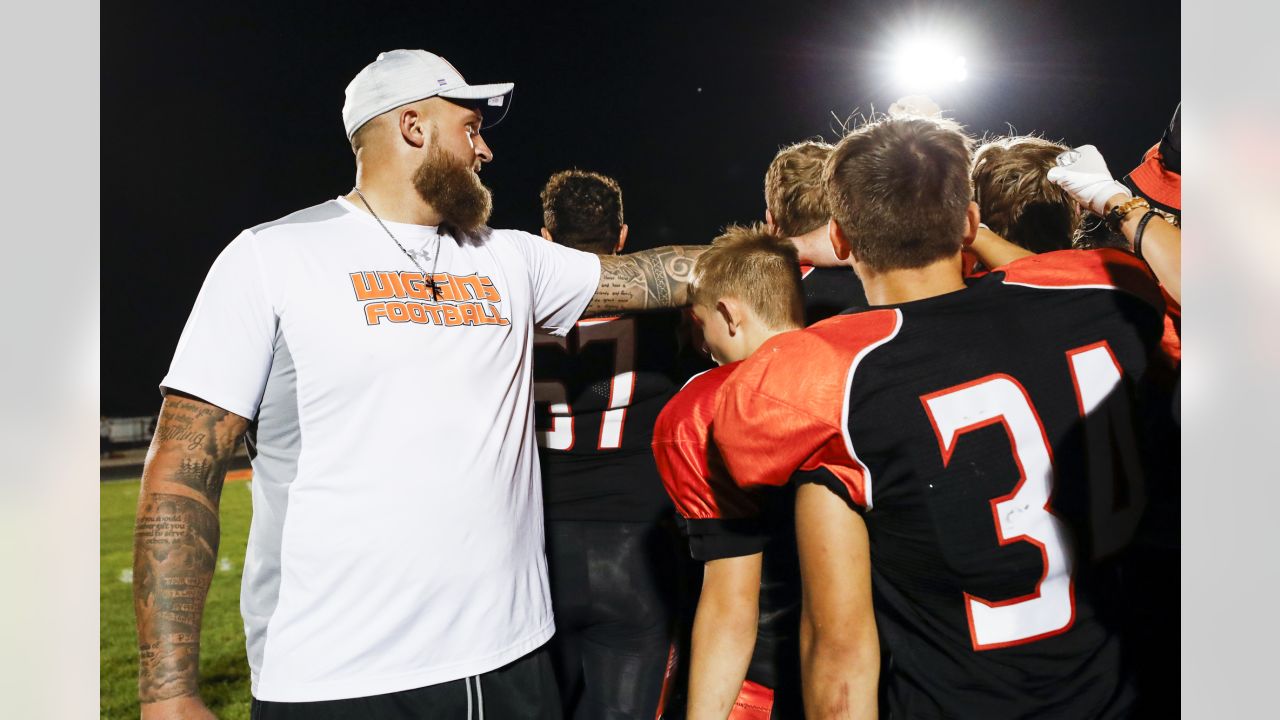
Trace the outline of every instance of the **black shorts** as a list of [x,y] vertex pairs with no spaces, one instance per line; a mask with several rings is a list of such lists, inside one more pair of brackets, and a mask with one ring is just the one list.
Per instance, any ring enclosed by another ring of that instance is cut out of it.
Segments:
[[673,627],[676,617],[676,535],[656,523],[645,523],[550,520],[546,524],[546,548],[557,631],[550,643],[566,718],[582,720],[637,718],[652,719],[662,701],[668,678],[668,663],[672,655]]
[[275,702],[252,699],[250,718],[254,720],[408,720],[434,719],[481,720],[487,718],[506,720],[560,720],[561,710],[549,651],[545,646],[505,666],[480,675],[399,692],[358,698],[312,702]]

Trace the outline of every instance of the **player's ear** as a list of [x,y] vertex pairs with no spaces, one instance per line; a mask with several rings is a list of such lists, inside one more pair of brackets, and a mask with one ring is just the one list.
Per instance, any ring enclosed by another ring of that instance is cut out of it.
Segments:
[[624,223],[621,227],[619,234],[619,238],[614,250],[614,254],[620,253],[623,249],[625,245],[628,233],[628,226]]
[[766,207],[765,214],[765,223],[768,229],[772,232],[779,232],[771,211]]
[[966,228],[962,245],[966,247],[971,246],[977,235],[980,225],[980,209],[976,202],[971,201],[966,210]]
[[549,231],[546,227],[542,227],[540,231],[541,236],[548,242],[554,242],[553,238]]
[[834,217],[828,221],[828,235],[835,255],[839,260],[844,261],[848,260],[852,252],[850,244],[842,229]]
[[742,317],[741,313],[742,309],[734,299],[730,298],[723,298],[717,301],[716,310],[726,324],[730,335],[732,336],[737,334],[741,325]]

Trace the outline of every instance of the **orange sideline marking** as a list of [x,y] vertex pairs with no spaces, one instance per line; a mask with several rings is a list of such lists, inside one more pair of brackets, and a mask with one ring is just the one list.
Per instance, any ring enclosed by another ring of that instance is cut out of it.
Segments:
[[252,476],[252,469],[242,469],[238,470],[227,471],[225,482],[235,482],[249,480]]

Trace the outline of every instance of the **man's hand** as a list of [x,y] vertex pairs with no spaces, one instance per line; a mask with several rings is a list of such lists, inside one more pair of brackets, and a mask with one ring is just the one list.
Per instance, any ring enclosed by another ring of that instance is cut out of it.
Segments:
[[216,720],[216,716],[207,708],[198,696],[184,696],[141,705],[141,720]]
[[1131,191],[1112,177],[1104,159],[1093,145],[1085,145],[1062,153],[1057,158],[1057,166],[1048,171],[1046,178],[1062,187],[1080,204],[1100,216],[1105,216],[1109,201],[1119,195],[1132,198]]
[[601,316],[619,312],[653,310],[680,307],[688,304],[688,286],[696,257],[710,246],[667,246],[623,255],[600,255],[601,273],[598,287],[583,316]]
[[134,603],[139,645],[139,696],[145,718],[211,717],[198,698],[199,643],[203,608],[217,559],[220,530],[218,512],[223,481],[237,442],[248,426],[248,420],[206,402],[171,392],[163,403],[144,470],[134,533]]

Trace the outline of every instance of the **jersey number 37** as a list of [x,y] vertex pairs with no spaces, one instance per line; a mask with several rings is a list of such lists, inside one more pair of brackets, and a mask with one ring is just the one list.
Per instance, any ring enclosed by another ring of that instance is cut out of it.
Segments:
[[[535,336],[536,343],[558,345],[566,352],[578,353],[592,343],[610,343],[613,350],[613,370],[609,385],[608,406],[600,414],[600,430],[595,449],[607,450],[620,448],[627,410],[632,401],[635,383],[634,363],[635,351],[635,324],[632,318],[600,318],[580,321],[568,337]],[[575,417],[565,384],[558,380],[541,379],[534,383],[535,401],[548,404],[551,421],[550,429],[537,431],[537,442],[543,449],[566,451],[572,449],[576,441]]]

